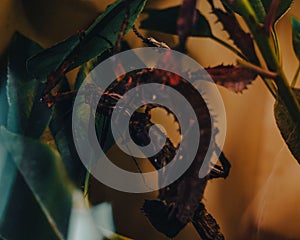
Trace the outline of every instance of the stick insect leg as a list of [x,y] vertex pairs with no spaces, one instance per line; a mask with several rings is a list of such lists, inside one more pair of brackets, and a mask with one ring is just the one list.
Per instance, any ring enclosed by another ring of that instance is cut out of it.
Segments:
[[71,99],[75,97],[77,93],[76,91],[68,91],[66,92],[59,92],[54,94],[50,93],[47,94],[43,96],[43,101],[48,107],[52,107],[55,103],[60,102]]
[[219,157],[219,160],[222,166],[216,165],[214,166],[209,175],[209,179],[221,178],[225,178],[224,179],[228,176],[230,171],[231,165],[227,158],[226,157],[222,151]]
[[223,177],[224,176],[225,179],[228,176],[230,171],[231,165],[229,161],[226,157],[222,151],[219,157],[219,159],[223,167],[224,173]]

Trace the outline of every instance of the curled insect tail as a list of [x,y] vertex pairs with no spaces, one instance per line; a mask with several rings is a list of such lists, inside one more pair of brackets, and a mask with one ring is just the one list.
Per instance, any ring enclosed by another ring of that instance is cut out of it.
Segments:
[[195,228],[198,232],[202,239],[209,240],[225,240],[224,235],[220,232],[220,228],[218,224],[211,214],[208,213],[203,203],[201,203],[196,211],[192,221]]

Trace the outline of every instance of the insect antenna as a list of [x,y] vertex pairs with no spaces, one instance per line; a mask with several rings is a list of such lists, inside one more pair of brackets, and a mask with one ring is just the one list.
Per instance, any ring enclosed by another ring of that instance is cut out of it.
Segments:
[[132,28],[132,29],[135,34],[138,38],[142,39],[143,42],[148,45],[152,47],[157,47],[170,49],[170,48],[166,43],[157,41],[155,38],[151,37],[145,37],[139,32],[135,26],[134,24]]

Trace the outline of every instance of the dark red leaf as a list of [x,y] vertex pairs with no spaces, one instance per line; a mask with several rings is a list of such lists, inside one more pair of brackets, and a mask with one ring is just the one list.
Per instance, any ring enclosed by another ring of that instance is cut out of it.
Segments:
[[214,67],[210,68],[206,68],[206,71],[210,74],[211,78],[215,81],[216,84],[223,86],[234,92],[238,93],[243,91],[243,90],[247,89],[247,85],[251,84],[252,81],[256,79],[257,74],[249,69],[238,66],[230,65],[224,66],[226,65],[221,65]]
[[245,32],[241,27],[236,18],[232,12],[226,12],[220,9],[214,7],[214,6],[211,1],[212,11],[217,17],[223,26],[225,31],[229,34],[230,39],[232,39],[234,43],[242,52],[248,59],[250,61],[254,63],[258,63],[258,60],[256,55],[254,46],[252,38],[250,34]]
[[177,21],[177,31],[179,38],[179,45],[182,50],[184,50],[186,41],[188,36],[191,34],[192,28],[194,24],[196,21],[197,14],[196,10],[196,6],[197,0],[183,0],[183,2],[180,8],[179,15]]

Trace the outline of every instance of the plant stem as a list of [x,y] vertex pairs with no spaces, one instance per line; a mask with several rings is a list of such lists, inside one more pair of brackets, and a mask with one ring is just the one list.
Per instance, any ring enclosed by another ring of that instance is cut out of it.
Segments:
[[268,37],[263,26],[259,22],[255,12],[252,7],[248,0],[235,0],[236,4],[237,4],[242,16],[249,28],[258,46],[270,71],[278,73],[278,76],[274,79],[276,84],[278,88],[278,96],[285,105],[291,117],[297,125],[300,121],[300,105],[297,100],[296,97],[290,87],[287,79],[279,63],[275,52],[272,46],[270,37]]
[[268,11],[266,16],[264,25],[267,35],[270,36],[273,27],[276,20],[276,17],[277,11],[279,7],[281,1],[276,0],[272,0]]
[[280,66],[282,66],[282,59],[280,47],[279,40],[277,34],[275,30],[273,30],[271,35],[272,37],[272,39],[274,43],[275,52]]
[[247,60],[247,58],[238,50],[226,42],[219,38],[215,36],[211,36],[210,38],[217,42],[234,53],[235,54],[242,59]]
[[291,86],[293,88],[294,88],[297,82],[299,76],[300,70],[300,61],[298,67],[298,68],[292,81]]
[[270,70],[264,69],[262,67],[258,66],[246,61],[240,60],[237,61],[240,66],[250,69],[259,74],[265,77],[273,79],[277,77],[277,73],[273,72],[268,71]]
[[86,203],[89,204],[88,201],[88,195],[89,187],[90,173],[91,172],[87,171],[84,184],[84,188],[83,195]]
[[272,81],[277,75],[277,73],[271,72],[259,66],[253,64],[249,62],[241,60],[237,60],[238,64],[244,67],[252,70],[259,74],[266,85],[268,89],[276,100],[277,98],[277,89],[273,81]]
[[277,99],[277,89],[274,83],[274,82],[269,79],[266,78],[262,76],[261,77],[268,89],[271,93],[275,100]]

